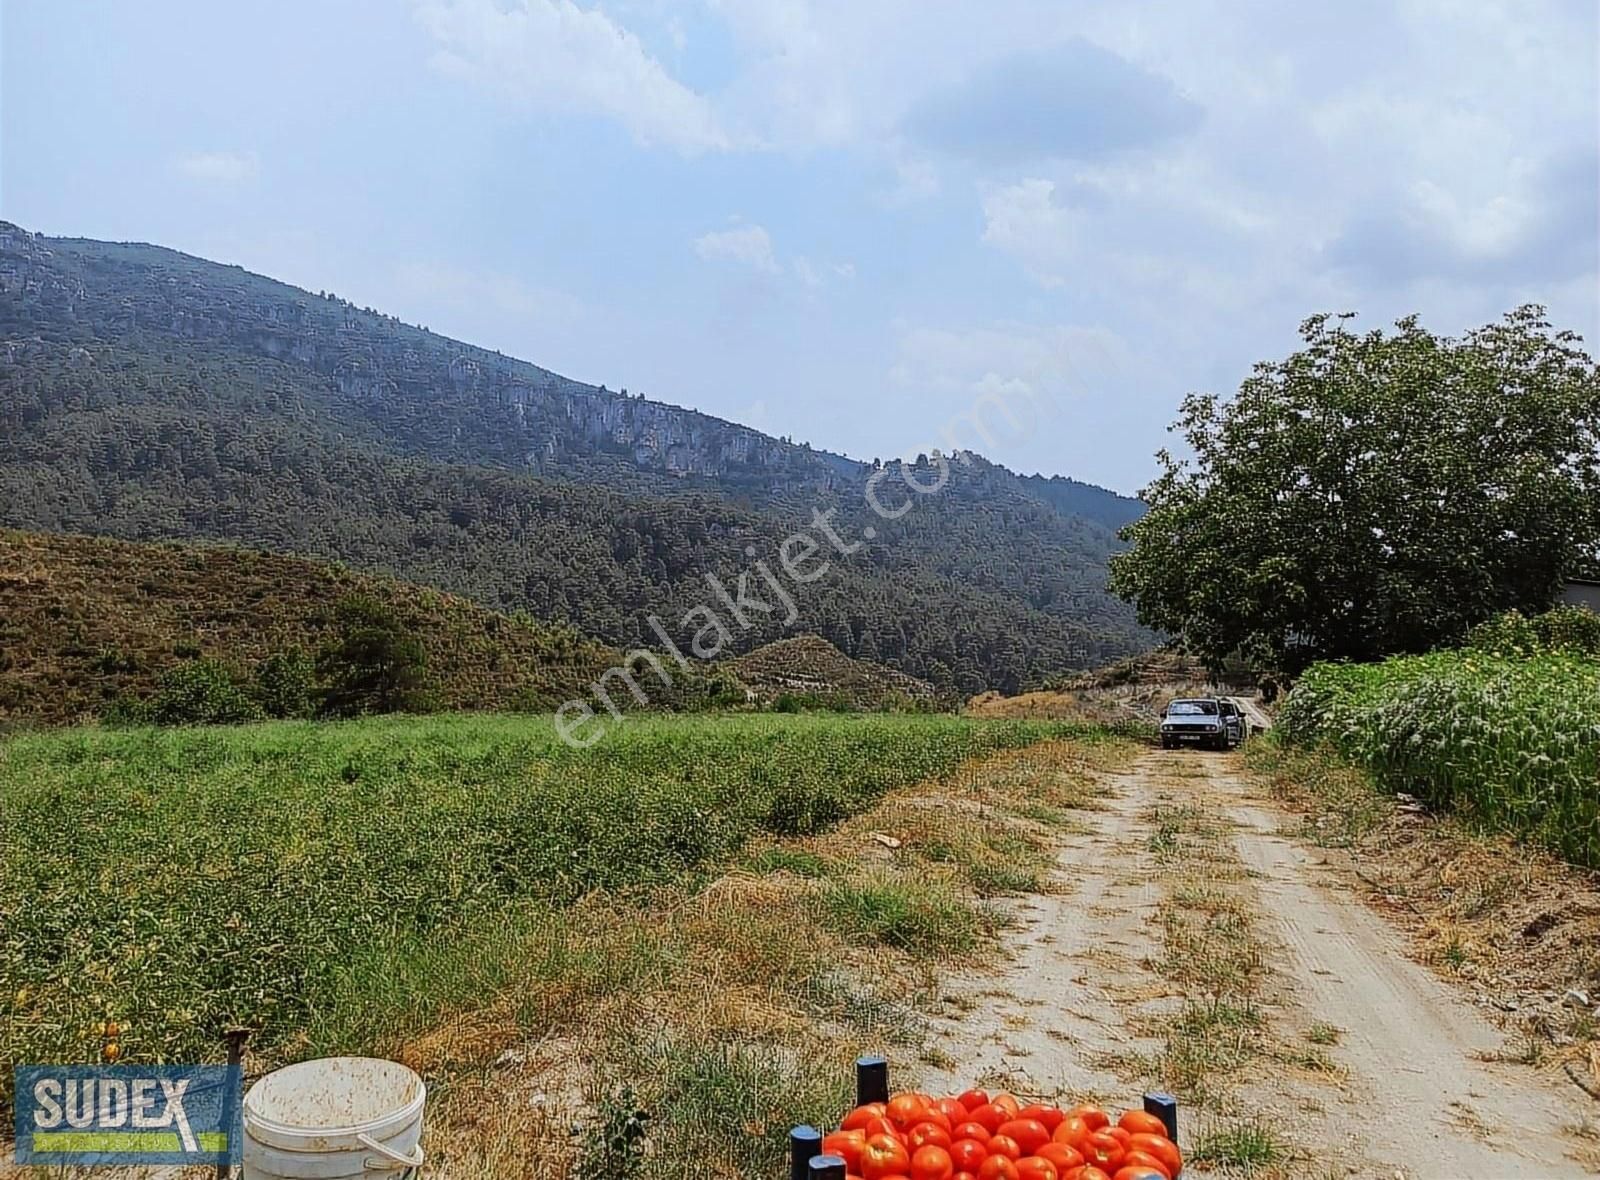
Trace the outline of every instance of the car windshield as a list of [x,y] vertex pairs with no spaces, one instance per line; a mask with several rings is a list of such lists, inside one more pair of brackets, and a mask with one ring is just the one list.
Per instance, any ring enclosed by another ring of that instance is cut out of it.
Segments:
[[1175,701],[1170,704],[1167,710],[1168,715],[1208,716],[1217,714],[1218,710],[1216,703],[1208,701]]

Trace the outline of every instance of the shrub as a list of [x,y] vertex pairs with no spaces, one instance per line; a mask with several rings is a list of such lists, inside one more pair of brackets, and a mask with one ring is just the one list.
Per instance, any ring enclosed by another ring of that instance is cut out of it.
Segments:
[[157,693],[150,707],[150,717],[156,724],[168,726],[234,724],[259,720],[263,717],[262,709],[237,682],[232,669],[217,660],[196,660],[171,669],[162,676]]
[[1600,615],[1580,607],[1564,605],[1530,618],[1514,610],[1503,613],[1472,629],[1465,646],[1504,657],[1529,656],[1540,652],[1563,651],[1593,657],[1600,657]]
[[277,719],[302,719],[312,717],[316,710],[318,692],[313,661],[302,651],[296,649],[271,655],[257,665],[253,678],[254,697],[267,715]]

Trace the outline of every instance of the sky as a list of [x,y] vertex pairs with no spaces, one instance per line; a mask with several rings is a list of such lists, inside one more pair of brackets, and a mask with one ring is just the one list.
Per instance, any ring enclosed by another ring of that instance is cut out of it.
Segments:
[[1294,350],[1300,321],[1317,312],[1357,312],[1366,327],[1415,312],[1432,331],[1459,334],[1530,300],[1591,343],[1600,333],[1600,36],[1593,0],[1393,0],[1310,6],[1267,0],[394,0],[0,0],[0,217],[49,234],[155,242],[339,295],[583,380],[694,408],[864,459],[915,453],[985,397],[1028,398],[1025,429],[997,423],[987,455],[1020,471],[1066,474],[1131,493],[1149,478],[1184,393],[1234,390],[1253,364]]

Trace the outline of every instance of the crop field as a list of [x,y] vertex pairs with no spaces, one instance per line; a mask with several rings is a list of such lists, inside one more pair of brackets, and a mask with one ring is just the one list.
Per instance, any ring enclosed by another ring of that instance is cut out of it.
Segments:
[[1552,651],[1523,658],[1469,649],[1392,659],[1373,665],[1319,665],[1306,672],[1278,715],[1279,732],[1288,740],[1307,744],[1326,741],[1390,789],[1407,792],[1484,830],[1507,832],[1542,845],[1580,866],[1600,867],[1600,744],[1595,731],[1600,713],[1600,661],[1570,653]]
[[251,1049],[265,1058],[364,1048],[382,1031],[494,990],[497,957],[485,948],[529,928],[556,928],[579,900],[666,885],[687,885],[759,834],[807,836],[866,809],[893,788],[951,772],[968,757],[1039,741],[1060,728],[1039,724],[877,715],[658,718],[631,720],[591,751],[566,748],[543,719],[465,716],[179,730],[77,731],[14,738],[0,746],[0,1062],[98,1059],[106,1020],[118,1024],[121,1055],[130,1060],[214,1060],[229,1026],[252,1029]]

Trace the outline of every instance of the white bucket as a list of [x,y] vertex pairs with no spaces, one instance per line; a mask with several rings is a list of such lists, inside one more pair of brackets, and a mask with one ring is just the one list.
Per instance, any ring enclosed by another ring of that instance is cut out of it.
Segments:
[[243,1106],[243,1180],[329,1180],[342,1177],[397,1176],[422,1165],[421,1135],[426,1088],[418,1074],[398,1063],[373,1058],[341,1057],[307,1061],[281,1069],[258,1080],[246,1094]]

